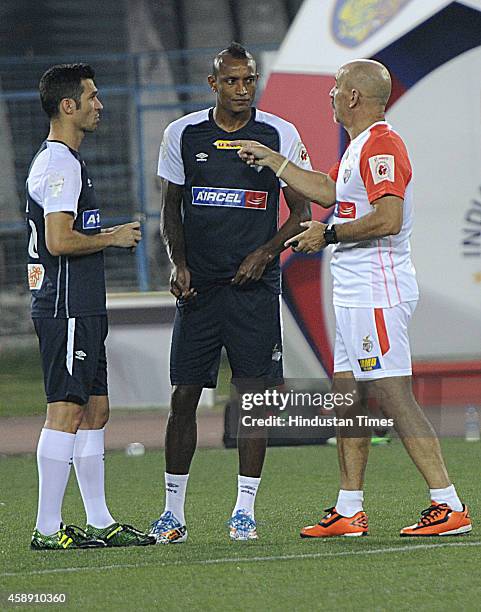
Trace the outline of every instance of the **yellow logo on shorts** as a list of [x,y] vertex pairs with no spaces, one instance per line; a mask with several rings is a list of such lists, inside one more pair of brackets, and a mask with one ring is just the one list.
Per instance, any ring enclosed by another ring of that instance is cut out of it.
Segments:
[[213,144],[217,149],[228,150],[237,150],[241,148],[241,146],[239,145],[233,145],[232,142],[234,141],[226,140],[216,140]]
[[374,370],[381,369],[381,365],[378,357],[371,357],[367,358],[358,359],[361,371],[368,372]]

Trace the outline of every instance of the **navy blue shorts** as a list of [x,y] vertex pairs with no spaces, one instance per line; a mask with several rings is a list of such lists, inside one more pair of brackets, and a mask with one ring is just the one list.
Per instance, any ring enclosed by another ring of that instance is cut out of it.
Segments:
[[188,301],[179,300],[174,325],[171,348],[170,373],[172,385],[194,384],[212,388],[216,386],[222,346],[225,346],[232,372],[232,383],[238,384],[247,379],[261,379],[271,386],[283,383],[282,344],[280,314],[280,298],[261,282],[240,287],[228,285],[215,286],[199,293]]
[[65,319],[43,318],[35,318],[33,322],[39,341],[45,388],[48,403],[63,401],[67,401],[82,405],[87,403],[91,395],[107,395],[107,368],[105,348],[105,341],[108,331],[107,315]]

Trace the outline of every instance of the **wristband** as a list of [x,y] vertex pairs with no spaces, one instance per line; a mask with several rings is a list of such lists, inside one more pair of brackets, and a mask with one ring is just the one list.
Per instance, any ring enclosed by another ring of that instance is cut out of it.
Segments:
[[289,162],[289,159],[286,157],[276,173],[276,177],[280,178],[281,175],[284,170]]

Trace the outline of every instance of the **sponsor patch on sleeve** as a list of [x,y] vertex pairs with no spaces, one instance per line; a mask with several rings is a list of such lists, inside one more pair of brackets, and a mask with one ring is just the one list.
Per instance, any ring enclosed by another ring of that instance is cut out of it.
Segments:
[[308,164],[309,162],[309,156],[306,148],[302,141],[299,141],[296,146],[296,151],[295,158],[294,160],[296,164],[301,165]]
[[368,372],[379,369],[382,369],[380,362],[379,357],[371,357],[358,359],[361,371]]
[[386,155],[377,155],[369,158],[369,165],[374,184],[377,184],[383,181],[395,182],[395,163],[394,156],[385,154]]
[[90,210],[86,210],[82,212],[82,228],[85,230],[97,229],[101,228],[101,224],[100,215],[99,209],[94,209]]
[[30,290],[39,290],[43,283],[45,272],[44,266],[41,264],[28,264],[28,281]]
[[62,193],[65,181],[64,177],[58,173],[53,173],[48,175],[47,184],[49,193],[51,198],[58,198]]

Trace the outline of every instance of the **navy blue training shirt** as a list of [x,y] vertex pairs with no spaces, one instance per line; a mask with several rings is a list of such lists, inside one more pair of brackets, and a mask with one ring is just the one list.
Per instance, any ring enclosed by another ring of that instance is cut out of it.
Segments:
[[32,298],[32,318],[69,318],[106,314],[105,295],[104,261],[102,252],[79,256],[52,256],[47,249],[45,235],[45,218],[49,213],[62,212],[72,213],[74,217],[73,229],[86,235],[99,233],[101,229],[100,213],[96,200],[93,185],[86,168],[78,153],[63,143],[56,141],[45,141],[32,161],[27,180],[27,204],[26,213],[28,236],[28,277]]
[[[269,169],[258,166],[250,167],[241,160],[231,142],[240,139],[255,140],[282,154],[298,165],[310,170],[308,155],[296,129],[292,124],[274,115],[253,108],[251,118],[245,126],[234,132],[225,132],[215,122],[212,108],[187,115],[171,123],[165,130],[159,156],[158,175],[178,185],[183,185],[183,222],[187,265],[192,274],[191,285],[197,289],[213,284],[226,282],[234,277],[240,264],[246,256],[272,239],[278,230],[279,198],[280,188],[286,185]],[[262,280],[273,291],[280,292],[279,257],[265,269]]]

